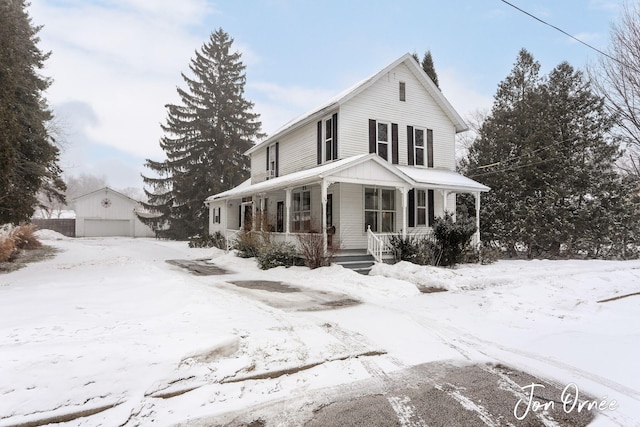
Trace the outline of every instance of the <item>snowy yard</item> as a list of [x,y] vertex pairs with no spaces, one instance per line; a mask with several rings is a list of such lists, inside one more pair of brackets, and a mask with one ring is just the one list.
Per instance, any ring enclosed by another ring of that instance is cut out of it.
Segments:
[[[301,267],[260,271],[254,262],[213,249],[189,249],[185,243],[140,239],[66,239],[44,230],[45,243],[60,249],[55,257],[0,276],[0,426],[47,420],[72,420],[58,425],[169,425],[189,419],[237,410],[268,401],[369,377],[356,355],[379,354],[378,365],[389,371],[430,361],[491,362],[505,364],[561,385],[573,383],[583,392],[600,399],[617,400],[616,409],[601,411],[592,425],[640,425],[640,296],[597,302],[640,291],[640,261],[502,261],[490,266],[470,265],[451,270],[402,264],[393,266],[377,265],[369,277],[335,266],[311,271]],[[206,258],[229,274],[199,277],[165,260]],[[231,281],[275,280],[297,291],[280,292],[236,286]],[[418,287],[443,286],[450,291],[422,294]],[[342,306],[339,301],[361,302]]]

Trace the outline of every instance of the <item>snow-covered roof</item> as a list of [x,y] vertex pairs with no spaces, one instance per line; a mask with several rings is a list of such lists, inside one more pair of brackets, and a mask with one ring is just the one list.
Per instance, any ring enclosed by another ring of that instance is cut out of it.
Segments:
[[366,89],[403,62],[412,72],[438,104],[453,123],[457,132],[462,132],[468,130],[468,127],[462,118],[455,110],[439,89],[427,75],[410,53],[406,53],[395,61],[373,75],[361,81],[313,109],[290,121],[278,129],[271,135],[248,150],[245,154],[250,154],[265,145],[272,143],[297,127],[315,119],[320,116],[324,116],[327,112],[336,108],[340,105],[346,102]]
[[400,171],[406,175],[417,184],[424,184],[434,188],[438,188],[476,192],[485,192],[491,189],[484,185],[462,175],[456,172],[442,169],[429,168],[410,166],[396,166]]
[[[300,171],[253,184],[248,180],[233,189],[208,197],[205,202],[211,202],[216,200],[242,197],[280,189],[304,185],[326,178],[365,162],[374,162],[389,171],[397,177],[398,182],[403,182],[409,186],[418,187],[422,185],[437,189],[441,188],[453,191],[463,191],[468,192],[489,191],[489,188],[456,172],[438,169],[393,165],[382,159],[376,153],[359,155],[325,164],[309,169]],[[377,181],[372,181],[373,185]]]
[[320,179],[328,173],[333,172],[345,166],[350,166],[358,160],[363,159],[369,155],[358,155],[326,164],[271,179],[251,185],[250,179],[230,190],[209,197],[205,200],[210,201],[232,197],[239,197],[291,186],[302,185]]
[[71,200],[71,202],[75,202],[79,200],[93,195],[99,193],[103,192],[106,193],[111,193],[119,196],[126,200],[136,203],[140,203],[139,202],[135,200],[124,194],[114,190],[109,187],[104,187],[82,195],[75,198]]

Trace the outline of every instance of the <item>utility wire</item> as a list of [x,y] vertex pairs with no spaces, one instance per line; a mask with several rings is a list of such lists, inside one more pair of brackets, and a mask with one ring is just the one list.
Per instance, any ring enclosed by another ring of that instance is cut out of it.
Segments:
[[513,4],[505,0],[500,0],[504,3],[521,12],[542,23],[560,32],[578,42],[582,44],[608,58],[621,64],[625,67],[629,65],[624,63],[618,59],[613,57],[599,49],[581,40],[558,27],[545,21]]

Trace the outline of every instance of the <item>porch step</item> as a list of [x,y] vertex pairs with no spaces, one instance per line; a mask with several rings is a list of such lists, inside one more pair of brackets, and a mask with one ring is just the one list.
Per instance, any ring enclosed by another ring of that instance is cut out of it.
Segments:
[[355,253],[346,253],[334,256],[333,262],[340,265],[344,267],[355,271],[362,274],[367,275],[375,263],[374,259],[371,255],[364,253],[359,254]]

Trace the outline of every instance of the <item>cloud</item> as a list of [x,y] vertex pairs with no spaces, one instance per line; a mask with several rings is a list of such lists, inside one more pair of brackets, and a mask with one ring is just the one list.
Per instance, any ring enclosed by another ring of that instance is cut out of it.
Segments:
[[256,103],[254,110],[260,114],[263,125],[263,131],[269,134],[276,130],[286,123],[298,116],[316,107],[338,93],[326,90],[299,86],[282,86],[274,83],[266,82],[248,82],[247,89],[255,95],[255,99],[251,100]]

